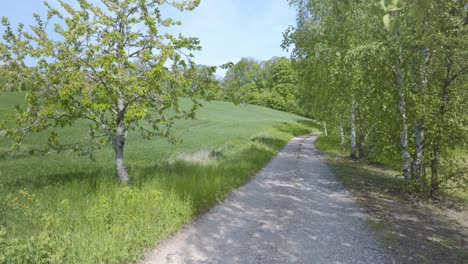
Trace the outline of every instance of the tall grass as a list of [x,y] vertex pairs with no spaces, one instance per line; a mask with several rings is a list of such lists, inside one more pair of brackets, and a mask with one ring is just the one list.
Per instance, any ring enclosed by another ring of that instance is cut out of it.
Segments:
[[[25,151],[16,157],[0,160],[0,263],[124,263],[138,260],[147,248],[153,247],[156,243],[178,230],[195,216],[226,197],[232,189],[241,185],[263,166],[291,137],[311,132],[314,128],[314,123],[294,115],[255,106],[239,107],[220,102],[210,102],[201,110],[196,121],[178,121],[176,133],[183,142],[173,145],[159,138],[149,141],[139,139],[136,134],[130,134],[126,152],[126,161],[132,178],[129,186],[120,185],[116,180],[111,149],[106,148],[96,152],[96,162],[73,153],[38,156],[28,154],[27,148],[37,146],[45,140],[45,135],[32,136],[26,143]],[[0,97],[0,116],[21,101],[19,95],[14,94],[7,97]],[[77,123],[75,127],[61,131],[63,139],[78,137],[86,130],[84,123]],[[7,141],[3,138],[0,142],[0,151],[7,148]]]

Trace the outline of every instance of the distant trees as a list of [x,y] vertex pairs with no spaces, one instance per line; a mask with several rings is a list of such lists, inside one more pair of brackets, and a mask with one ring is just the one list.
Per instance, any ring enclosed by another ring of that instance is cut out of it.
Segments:
[[454,159],[454,150],[467,149],[468,137],[467,49],[468,43],[467,31],[468,13],[464,1],[456,0],[442,1],[420,0],[372,1],[313,1],[291,0],[290,3],[298,8],[299,15],[296,27],[290,29],[286,34],[284,46],[294,45],[293,61],[300,78],[300,105],[313,116],[336,127],[336,131],[347,131],[351,159],[368,159],[398,166],[409,188],[435,196],[442,186],[459,187],[467,183],[467,172],[462,163]]
[[[13,150],[17,150],[25,137],[31,133],[45,131],[50,133],[47,151],[81,150],[87,152],[109,143],[113,146],[118,176],[121,182],[129,182],[129,176],[124,164],[124,148],[128,131],[139,130],[144,138],[159,136],[171,138],[170,129],[175,119],[194,117],[194,112],[201,105],[196,99],[206,90],[203,82],[212,80],[207,77],[214,72],[214,68],[197,69],[190,51],[201,49],[198,38],[171,35],[164,29],[181,23],[161,15],[161,7],[166,1],[144,0],[101,0],[99,5],[87,0],[78,0],[71,5],[66,1],[58,1],[60,8],[54,8],[46,2],[47,14],[44,18],[34,14],[37,23],[27,30],[21,23],[17,30],[13,29],[7,18],[1,18],[5,33],[0,44],[0,62],[8,72],[7,85],[1,86],[5,89],[22,89],[26,91],[26,107],[22,108],[8,121],[0,124],[0,129],[14,140]],[[64,145],[54,128],[71,126],[79,119],[89,120],[89,136],[74,144]],[[171,1],[166,3],[182,11],[195,9],[200,0],[186,1]],[[182,109],[179,105],[180,96],[192,97],[193,103],[191,109]],[[35,62],[35,67],[27,67],[27,60]],[[34,84],[24,86],[25,81]]]
[[236,103],[245,102],[254,102],[258,94],[262,91],[263,87],[262,88],[263,75],[262,68],[259,63],[252,59],[242,58],[239,62],[235,64],[230,68],[228,70],[224,79],[224,84],[226,88],[226,92],[230,99]]
[[244,58],[229,68],[223,81],[223,86],[227,100],[237,103],[248,103],[265,106],[279,110],[298,113],[300,111],[296,104],[297,94],[297,75],[289,59],[282,57],[280,58],[276,57],[263,62],[258,62],[254,59]]

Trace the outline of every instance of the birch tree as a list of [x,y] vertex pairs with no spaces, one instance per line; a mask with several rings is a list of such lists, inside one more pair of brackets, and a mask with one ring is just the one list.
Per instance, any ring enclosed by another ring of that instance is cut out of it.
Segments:
[[[301,88],[300,104],[314,117],[340,129],[338,135],[343,146],[343,132],[348,130],[351,145],[350,158],[366,158],[399,168],[409,190],[436,195],[441,185],[461,187],[468,182],[467,171],[452,153],[456,150],[466,150],[467,136],[467,96],[466,82],[467,74],[466,29],[468,18],[466,4],[462,0],[439,1],[424,0],[360,1],[316,1],[289,0],[298,10],[298,20],[295,27],[291,27],[285,34],[284,46],[293,46],[293,55],[300,78]],[[431,176],[427,177],[428,169]]]

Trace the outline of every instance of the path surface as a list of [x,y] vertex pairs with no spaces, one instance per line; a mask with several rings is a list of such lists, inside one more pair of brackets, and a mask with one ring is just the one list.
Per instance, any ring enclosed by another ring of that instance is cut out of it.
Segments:
[[381,250],[367,228],[365,222],[366,216],[344,188],[334,177],[324,159],[317,151],[314,145],[316,137],[310,135],[292,139],[279,154],[247,184],[235,191],[225,202],[218,205],[170,239],[164,242],[146,256],[141,264],[158,263],[191,263],[195,264],[208,263],[263,263],[267,264],[302,263],[392,263],[392,259]]

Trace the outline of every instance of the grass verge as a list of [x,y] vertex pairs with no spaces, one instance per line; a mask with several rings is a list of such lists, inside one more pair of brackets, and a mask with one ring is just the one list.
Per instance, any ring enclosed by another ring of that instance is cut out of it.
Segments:
[[393,252],[399,263],[465,263],[468,258],[468,220],[467,201],[458,199],[448,196],[440,201],[420,200],[401,192],[399,187],[402,183],[401,179],[396,177],[397,172],[388,168],[361,162],[351,161],[339,148],[339,142],[332,137],[320,136],[316,142],[317,148],[325,154],[333,171],[338,178],[355,197],[359,204],[366,209],[369,215],[369,225],[382,240],[389,250]]

